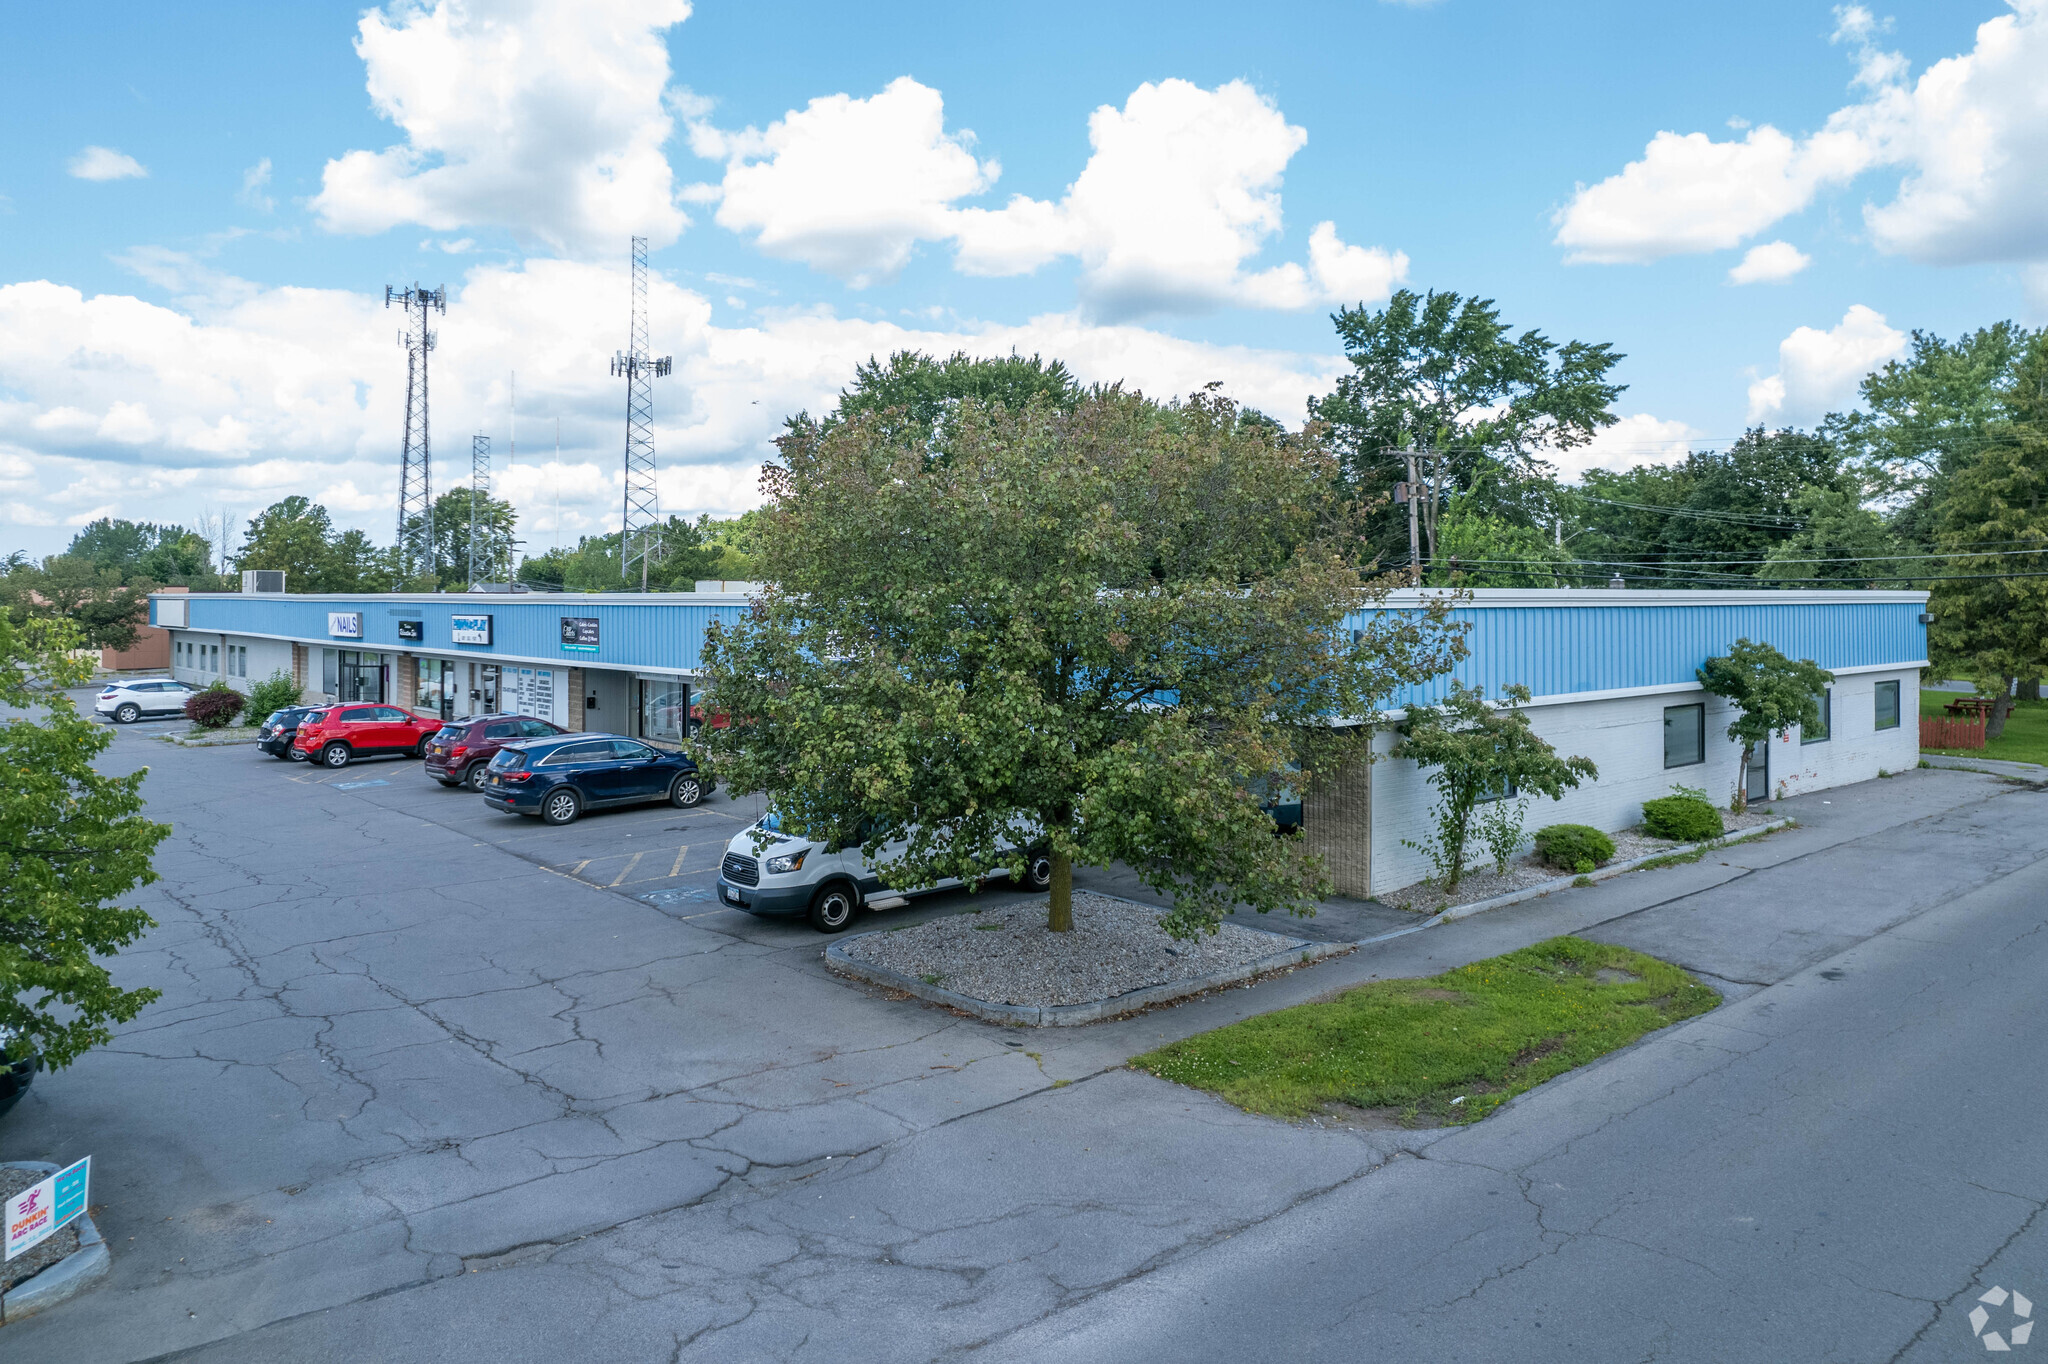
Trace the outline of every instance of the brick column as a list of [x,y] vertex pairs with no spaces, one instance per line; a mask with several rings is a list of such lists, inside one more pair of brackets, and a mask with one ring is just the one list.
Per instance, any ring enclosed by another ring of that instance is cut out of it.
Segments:
[[586,701],[584,689],[584,670],[573,667],[567,670],[566,726],[570,731],[581,732],[586,729]]
[[418,671],[416,657],[408,653],[399,653],[397,657],[394,679],[394,704],[408,710],[416,708]]
[[1371,839],[1369,731],[1357,730],[1346,740],[1356,754],[1345,758],[1303,793],[1303,835],[1310,849],[1324,857],[1337,894],[1365,900],[1371,893]]
[[292,680],[301,690],[302,697],[307,686],[308,648],[302,644],[294,643],[291,647],[291,659],[290,672]]

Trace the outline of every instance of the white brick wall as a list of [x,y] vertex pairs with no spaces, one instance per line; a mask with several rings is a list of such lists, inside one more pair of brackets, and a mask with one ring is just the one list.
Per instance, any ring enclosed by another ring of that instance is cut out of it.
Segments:
[[[1597,764],[1600,776],[1554,802],[1537,795],[1529,802],[1524,826],[1529,833],[1553,823],[1583,823],[1612,833],[1638,824],[1644,800],[1669,794],[1676,783],[1705,789],[1715,803],[1726,807],[1735,789],[1740,746],[1725,737],[1732,710],[1724,700],[1696,691],[1526,706],[1533,728],[1563,756],[1587,756]],[[1918,672],[1912,669],[1840,676],[1834,684],[1832,738],[1802,746],[1798,733],[1769,743],[1771,795],[1792,795],[1875,778],[1880,770],[1903,771],[1918,763]],[[1428,860],[1401,840],[1421,841],[1432,828],[1437,796],[1427,772],[1408,762],[1383,758],[1373,766],[1372,884],[1375,895],[1397,890],[1432,874]],[[1663,767],[1663,712],[1667,706],[1706,704],[1706,762],[1670,770]],[[1900,681],[1900,724],[1892,730],[1875,730],[1875,684],[1883,679]],[[1386,755],[1398,739],[1389,729],[1376,736],[1375,753]],[[1474,865],[1485,856],[1476,843],[1471,850]]]

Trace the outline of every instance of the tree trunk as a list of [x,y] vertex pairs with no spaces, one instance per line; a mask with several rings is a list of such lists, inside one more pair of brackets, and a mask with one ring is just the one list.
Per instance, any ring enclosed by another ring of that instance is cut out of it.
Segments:
[[2038,677],[2022,679],[2019,685],[2018,699],[2023,701],[2038,702],[2042,700],[2041,686],[2043,681]]
[[1072,862],[1066,855],[1056,852],[1051,855],[1052,867],[1047,927],[1049,932],[1066,932],[1072,930]]
[[1745,812],[1747,801],[1747,772],[1753,755],[1753,745],[1745,744],[1740,755],[1738,769],[1738,781],[1730,808],[1733,813],[1739,814]]
[[2013,705],[2011,679],[2007,679],[1996,698],[1986,718],[1986,726],[1985,735],[1987,742],[1996,739],[2001,735]]

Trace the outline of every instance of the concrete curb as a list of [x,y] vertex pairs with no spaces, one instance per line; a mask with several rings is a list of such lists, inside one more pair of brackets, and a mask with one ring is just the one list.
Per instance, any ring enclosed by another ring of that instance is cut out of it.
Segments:
[[1972,771],[2037,783],[2048,782],[2048,766],[2005,759],[1973,758],[1934,753],[1923,753],[1921,760],[1935,768]]
[[156,736],[163,741],[177,746],[197,748],[203,747],[240,745],[257,743],[261,737],[259,732],[251,730],[246,733],[231,733],[226,731],[204,735],[179,735],[167,734]]
[[[1488,899],[1450,907],[1414,925],[1360,940],[1361,946],[1390,940],[1432,927],[1572,888],[1578,878],[1572,874]],[[1668,849],[1619,862],[1613,862],[1584,875],[1596,882],[1629,872],[1647,863],[1738,843],[1795,824],[1795,819],[1787,817],[1726,834],[1718,839],[1674,846]]]
[[1271,973],[1350,952],[1358,945],[1351,942],[1322,942],[1271,935],[1286,946],[1274,952],[1225,971],[1138,989],[1108,999],[1069,1005],[1031,1006],[993,1003],[934,986],[899,971],[856,960],[844,951],[851,940],[833,943],[824,954],[826,967],[837,974],[903,992],[1008,1027],[1068,1027],[1108,1020],[1153,1005],[1195,995]]
[[[89,1213],[82,1213],[77,1221],[79,1249],[0,1297],[0,1323],[12,1322],[54,1306],[88,1288],[110,1273],[111,1254]],[[30,1170],[45,1175],[58,1172],[61,1166],[43,1162],[15,1161],[0,1163],[5,1168]]]

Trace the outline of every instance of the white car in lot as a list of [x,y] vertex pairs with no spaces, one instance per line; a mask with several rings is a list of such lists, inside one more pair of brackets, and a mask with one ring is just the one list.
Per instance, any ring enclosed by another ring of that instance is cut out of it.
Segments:
[[[730,840],[719,871],[718,893],[721,904],[763,917],[807,916],[813,927],[824,933],[839,933],[849,926],[858,908],[885,909],[903,905],[912,897],[962,885],[958,878],[945,878],[934,886],[904,892],[884,886],[876,865],[898,859],[909,845],[907,837],[884,843],[878,860],[865,859],[860,843],[839,849],[782,832],[779,816],[772,811]],[[1026,855],[1023,889],[1042,891],[1051,885],[1051,860],[1046,854],[1033,848]],[[1018,845],[1028,845],[1031,834],[1020,823]],[[1008,877],[1007,869],[997,869],[992,875]]]
[[94,707],[97,714],[109,717],[117,723],[132,723],[144,717],[183,713],[185,702],[199,690],[183,682],[165,678],[125,678],[106,684],[97,698]]

